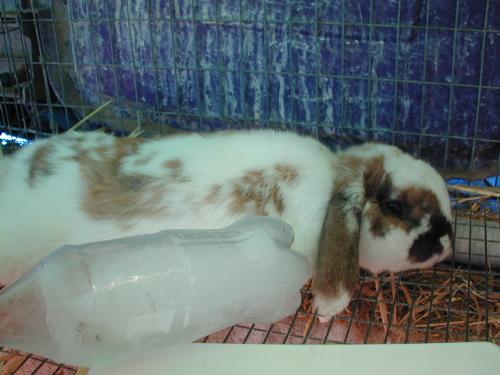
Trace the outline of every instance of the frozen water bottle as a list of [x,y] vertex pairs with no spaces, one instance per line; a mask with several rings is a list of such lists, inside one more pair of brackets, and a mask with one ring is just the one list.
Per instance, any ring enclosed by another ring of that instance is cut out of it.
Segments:
[[84,366],[92,366],[159,351],[173,345],[188,343],[225,327],[241,322],[265,323],[278,320],[294,312],[300,303],[300,289],[310,276],[310,267],[305,257],[289,249],[293,241],[293,229],[281,220],[264,217],[248,217],[220,230],[167,230],[159,233],[73,246],[65,246],[55,251],[30,272],[0,293],[0,345],[43,355],[60,362]]

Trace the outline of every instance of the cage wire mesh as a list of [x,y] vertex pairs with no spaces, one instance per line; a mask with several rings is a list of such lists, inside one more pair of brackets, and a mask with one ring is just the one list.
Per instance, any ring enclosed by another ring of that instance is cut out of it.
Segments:
[[[500,2],[496,0],[422,0],[388,1],[381,5],[372,0],[159,0],[141,1],[111,0],[0,0],[1,27],[0,50],[1,143],[5,154],[37,138],[65,131],[101,104],[112,99],[111,104],[85,124],[82,130],[103,129],[124,136],[139,128],[145,136],[180,131],[207,131],[225,129],[269,128],[287,129],[314,136],[333,148],[366,141],[388,142],[428,161],[456,183],[477,187],[498,187],[500,151]],[[427,270],[382,275],[377,279],[365,274],[348,310],[326,323],[320,323],[309,309],[310,296],[306,287],[303,291],[304,301],[296,314],[272,325],[250,325],[242,323],[199,340],[205,342],[311,344],[482,341],[500,342],[500,206],[498,198],[473,199],[465,192],[453,194],[455,221],[455,250],[451,260]],[[0,362],[5,363],[1,373],[51,374],[74,373],[78,370],[35,356],[0,348]]]

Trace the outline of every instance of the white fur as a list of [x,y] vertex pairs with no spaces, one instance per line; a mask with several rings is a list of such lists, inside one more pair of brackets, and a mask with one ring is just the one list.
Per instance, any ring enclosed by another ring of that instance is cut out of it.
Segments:
[[318,309],[319,314],[324,317],[331,317],[336,315],[346,309],[351,299],[351,293],[341,286],[340,289],[335,297],[333,298],[328,297],[326,298],[320,294],[315,295],[313,303],[313,306]]
[[[149,141],[142,146],[135,155],[128,157],[123,164],[123,173],[140,173],[154,177],[166,172],[161,163],[176,158],[182,161],[182,173],[191,178],[191,182],[180,184],[169,184],[168,192],[157,205],[168,207],[168,214],[159,218],[146,217],[130,223],[126,227],[115,221],[93,219],[80,209],[84,189],[78,163],[64,159],[75,155],[75,150],[68,141],[75,136],[69,133],[30,145],[8,160],[7,170],[0,187],[0,259],[0,282],[8,283],[34,265],[50,252],[65,244],[75,244],[155,232],[165,229],[190,228],[223,228],[236,220],[242,215],[234,215],[229,208],[229,191],[226,191],[226,202],[208,205],[202,202],[214,184],[226,185],[249,170],[270,168],[279,163],[295,167],[299,174],[297,182],[282,191],[286,208],[280,217],[295,229],[294,248],[307,256],[313,265],[322,224],[334,179],[331,163],[333,155],[327,148],[314,140],[289,133],[276,133],[272,131],[260,131],[206,136],[195,134]],[[50,141],[55,147],[55,153],[51,158],[57,165],[54,175],[38,179],[34,188],[29,187],[27,177],[30,160],[35,149]],[[114,138],[100,133],[89,133],[80,147],[91,149],[91,145],[110,145]],[[135,166],[134,161],[151,155],[155,156],[147,165]],[[277,212],[269,212],[274,216],[278,216]]]
[[[75,139],[84,135],[77,146],[97,162],[101,156],[95,150],[96,146],[104,147],[113,145],[115,138],[101,133],[68,133],[27,146],[13,157],[4,158],[0,167],[0,283],[10,283],[54,250],[65,244],[77,244],[180,228],[221,228],[229,225],[245,214],[236,214],[230,209],[231,183],[252,169],[270,170],[278,164],[292,166],[299,174],[294,183],[280,186],[285,208],[281,214],[270,206],[268,214],[282,219],[293,227],[295,238],[293,248],[306,255],[313,266],[316,262],[319,238],[326,211],[338,173],[333,167],[338,156],[315,140],[290,133],[265,130],[207,135],[193,134],[149,141],[140,145],[136,153],[122,160],[121,172],[125,174],[138,173],[165,181],[166,191],[156,205],[166,209],[161,217],[147,215],[124,223],[117,220],[94,219],[81,209],[85,188],[80,167],[72,158],[76,156]],[[435,187],[444,213],[449,217],[449,204],[443,182],[431,167],[404,154],[393,146],[366,145],[352,148],[345,152],[367,160],[379,155],[386,156],[386,167],[397,187],[414,186]],[[401,270],[418,266],[407,262],[408,248],[425,225],[407,234],[397,230],[391,231],[385,239],[374,238],[366,222],[362,220],[360,235],[360,265],[376,273],[382,270]],[[28,183],[29,166],[35,150],[48,142],[54,146],[49,161],[55,166],[53,175],[39,177],[32,188]],[[346,290],[333,299],[317,297],[315,302],[323,315],[334,315],[346,307],[350,298]],[[182,183],[169,180],[164,162],[178,158],[182,163],[182,174],[190,180]],[[354,201],[362,199],[364,192],[361,180],[346,192]],[[220,185],[223,200],[207,204],[206,197],[215,185]],[[350,221],[346,224],[351,231],[356,230],[357,223]],[[150,160],[144,164],[136,164],[141,160]]]
[[[372,232],[369,228],[371,222],[367,220],[363,220],[361,226],[360,244],[359,245],[360,267],[364,268],[375,274],[385,271],[396,272],[415,268],[415,265],[408,260],[408,251],[403,250],[409,249],[416,238],[422,233],[429,229],[428,224],[428,218],[426,218],[419,227],[411,230],[409,234],[399,229],[395,228],[387,233],[384,237],[374,236]],[[364,211],[366,212],[371,207],[372,203],[367,202]]]

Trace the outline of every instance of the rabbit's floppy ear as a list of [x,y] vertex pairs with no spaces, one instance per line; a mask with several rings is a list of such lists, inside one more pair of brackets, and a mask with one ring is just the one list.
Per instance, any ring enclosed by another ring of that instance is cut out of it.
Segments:
[[382,157],[377,157],[367,161],[346,155],[339,158],[334,167],[336,175],[332,195],[327,209],[320,236],[317,266],[313,284],[313,290],[315,297],[319,295],[321,300],[325,301],[338,299],[339,294],[346,293],[350,295],[352,290],[356,285],[359,279],[359,241],[362,211],[368,196],[374,191],[374,187],[379,186],[383,183],[385,174]]

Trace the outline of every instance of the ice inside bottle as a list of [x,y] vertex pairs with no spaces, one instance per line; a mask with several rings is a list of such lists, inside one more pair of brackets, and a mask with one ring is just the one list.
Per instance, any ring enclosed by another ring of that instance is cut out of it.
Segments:
[[240,322],[264,323],[278,320],[294,312],[300,303],[300,289],[310,276],[310,267],[305,257],[289,249],[293,241],[292,227],[277,219],[262,217],[250,217],[241,220],[226,228],[217,230],[169,230],[152,234],[59,248],[23,277],[0,293],[0,345],[46,356],[54,360],[74,365],[91,366],[160,350],[172,345],[191,342],[218,330]]

